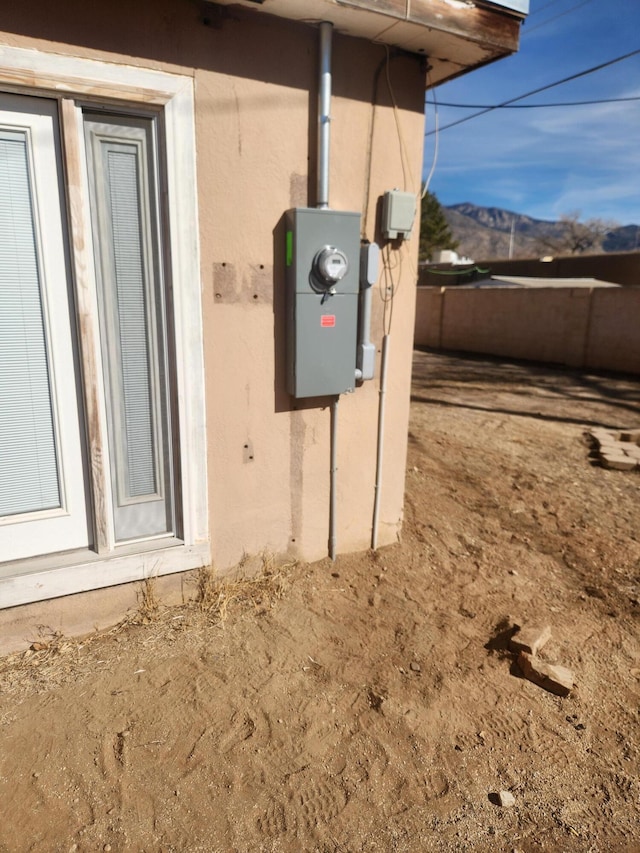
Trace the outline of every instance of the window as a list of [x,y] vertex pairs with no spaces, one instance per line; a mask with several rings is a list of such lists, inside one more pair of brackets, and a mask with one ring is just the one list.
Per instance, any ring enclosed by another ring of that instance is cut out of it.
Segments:
[[76,373],[68,269],[63,228],[63,201],[58,177],[61,167],[56,101],[2,94],[0,98],[0,180],[4,189],[0,197],[0,553],[3,562],[54,552],[90,546],[85,493],[85,459],[82,449],[81,419],[74,378]]
[[[202,343],[195,187],[192,81],[182,77],[6,48],[0,66],[0,116],[0,180],[6,189],[0,196],[0,606],[8,606],[206,564],[208,560]],[[35,71],[43,88],[40,92],[19,81],[23,71]],[[55,94],[62,78],[64,95]]]
[[93,237],[101,322],[102,358],[105,375],[115,541],[176,531],[176,510],[172,485],[172,426],[170,416],[170,389],[167,358],[168,339],[163,280],[162,241],[158,221],[158,172],[154,146],[154,122],[150,119],[130,119],[84,114],[84,119]]

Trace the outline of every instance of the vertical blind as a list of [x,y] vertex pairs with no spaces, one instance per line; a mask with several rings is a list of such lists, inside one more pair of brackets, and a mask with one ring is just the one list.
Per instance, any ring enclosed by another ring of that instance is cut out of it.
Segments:
[[128,496],[135,497],[157,493],[156,466],[147,316],[146,293],[141,234],[137,147],[133,146],[127,152],[121,144],[115,151],[107,144],[107,176],[109,191],[111,225],[113,238],[115,292],[122,389],[122,409],[126,459],[125,474]]
[[60,493],[47,347],[42,298],[42,287],[35,232],[33,202],[26,135],[22,132],[0,131],[0,517],[60,507]]

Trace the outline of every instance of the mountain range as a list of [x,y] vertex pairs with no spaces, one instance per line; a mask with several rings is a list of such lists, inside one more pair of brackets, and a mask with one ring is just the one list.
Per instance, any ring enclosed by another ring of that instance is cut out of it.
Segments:
[[[541,220],[496,207],[483,207],[466,202],[443,207],[443,212],[455,239],[459,241],[458,254],[479,261],[509,257],[512,228],[513,232],[512,258],[534,257],[554,253],[550,246],[561,241],[565,226],[562,222]],[[613,226],[602,239],[601,246],[592,251],[622,252],[640,249],[640,225]]]

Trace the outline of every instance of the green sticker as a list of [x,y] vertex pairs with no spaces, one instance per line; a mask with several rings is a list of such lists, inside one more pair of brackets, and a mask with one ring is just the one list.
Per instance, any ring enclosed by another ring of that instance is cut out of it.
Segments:
[[293,257],[293,232],[289,230],[286,233],[286,266],[289,267],[292,265]]

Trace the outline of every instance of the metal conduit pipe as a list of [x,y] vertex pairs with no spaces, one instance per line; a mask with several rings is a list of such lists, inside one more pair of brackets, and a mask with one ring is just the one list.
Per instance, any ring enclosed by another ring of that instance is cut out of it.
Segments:
[[329,557],[334,562],[336,558],[336,485],[337,463],[337,418],[338,412],[339,396],[336,396],[331,405],[330,415],[331,419],[330,454],[330,500],[329,523]]
[[[318,95],[318,140],[317,163],[317,209],[329,209],[329,182],[331,101],[332,87],[331,58],[333,25],[329,22],[321,22],[319,26],[319,39],[320,53]],[[336,559],[336,489],[337,459],[337,420],[339,396],[336,396],[331,405],[330,412],[330,492],[328,552],[332,562]]]
[[332,82],[331,68],[332,52],[332,37],[333,25],[329,22],[323,22],[319,24],[320,38],[320,60],[318,102],[318,141],[317,164],[317,209],[325,209],[329,208],[329,175],[331,106]]
[[382,479],[382,473],[384,442],[385,399],[387,379],[387,367],[389,348],[389,334],[384,334],[382,342],[379,395],[379,408],[377,442],[376,472],[372,529],[371,547],[374,552],[377,548],[378,526]]

